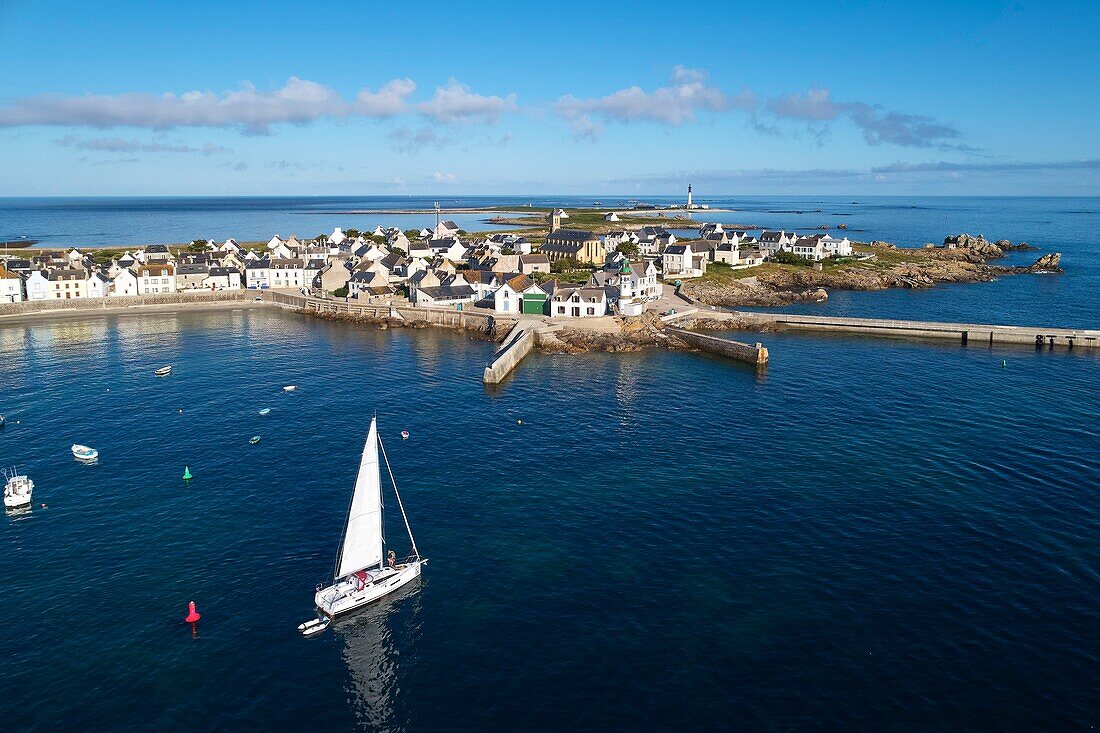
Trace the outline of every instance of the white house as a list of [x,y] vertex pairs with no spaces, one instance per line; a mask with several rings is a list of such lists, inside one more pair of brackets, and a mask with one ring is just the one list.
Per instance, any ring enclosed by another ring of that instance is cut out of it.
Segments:
[[19,275],[8,270],[0,263],[0,303],[6,303],[21,302],[23,299],[23,284],[22,279]]
[[576,287],[567,287],[554,290],[550,300],[550,316],[556,318],[579,318],[604,316],[607,311],[606,291],[602,288]]
[[262,289],[270,287],[270,260],[266,259],[261,259],[248,262],[245,267],[245,286],[250,289]]
[[459,305],[465,303],[474,303],[476,296],[475,290],[466,285],[457,284],[435,287],[422,287],[417,289],[415,307],[443,307]]
[[439,222],[432,233],[437,238],[453,237],[459,233],[459,227],[455,222],[448,220],[444,220]]
[[761,233],[759,238],[760,248],[766,255],[773,255],[783,250],[791,251],[791,246],[797,238],[797,234],[793,233],[789,234],[782,230],[777,232],[764,230]]
[[301,259],[293,258],[289,259],[271,258],[269,262],[270,288],[292,288],[296,289],[310,285],[310,280],[305,280],[304,271],[304,263]]
[[86,280],[85,287],[86,297],[93,298],[103,298],[108,296],[110,288],[110,282],[103,274],[93,269],[89,274]]
[[[268,250],[273,250],[282,245],[286,245],[286,240],[283,240],[280,235],[276,235],[271,238],[267,244]],[[226,240],[226,246],[231,242],[235,245],[237,244],[231,240]],[[224,244],[221,249],[223,251],[227,251]]]
[[608,222],[616,222],[620,221],[620,219],[616,212],[610,212],[604,216],[604,220]]
[[462,245],[459,239],[454,237],[447,237],[428,240],[428,245],[433,255],[441,256],[452,261],[458,261],[465,258],[466,250],[466,246]]
[[42,272],[38,270],[34,270],[28,276],[26,280],[26,297],[28,301],[38,301],[45,300],[49,297],[51,289],[49,281],[46,275]]
[[662,254],[663,277],[676,276],[692,277],[701,274],[693,271],[693,259],[694,255],[691,244],[674,244],[665,248]]
[[533,281],[525,275],[518,274],[504,281],[501,285],[493,294],[494,311],[498,313],[520,313],[522,309],[522,294],[531,287]]
[[845,235],[841,240],[826,234],[820,241],[824,248],[827,256],[839,256],[844,257],[851,256],[853,251],[851,243]]
[[821,242],[821,235],[799,237],[790,245],[790,249],[794,254],[808,259],[814,261],[819,261],[823,259],[827,256],[824,247]]
[[141,265],[135,272],[138,284],[138,295],[166,293],[176,292],[174,267],[167,263]]
[[241,289],[241,274],[239,270],[231,268],[225,268],[215,267],[211,268],[206,278],[201,283],[202,288],[209,290],[237,290]]
[[301,248],[301,244],[297,247],[293,247],[288,243],[280,243],[268,251],[266,257],[287,259],[295,257],[296,253]]
[[136,276],[132,270],[128,268],[122,268],[117,271],[112,280],[110,288],[108,292],[110,297],[125,297],[136,296],[138,293],[138,281]]
[[328,238],[328,242],[333,245],[338,246],[347,239],[347,237],[340,227],[335,227],[333,233]]

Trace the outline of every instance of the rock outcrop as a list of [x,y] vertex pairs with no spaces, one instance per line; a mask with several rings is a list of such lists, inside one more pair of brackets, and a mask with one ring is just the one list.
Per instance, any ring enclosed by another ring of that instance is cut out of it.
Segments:
[[1029,273],[1045,273],[1049,272],[1060,273],[1064,271],[1060,268],[1060,263],[1061,253],[1051,253],[1041,257],[1032,265],[1024,270]]

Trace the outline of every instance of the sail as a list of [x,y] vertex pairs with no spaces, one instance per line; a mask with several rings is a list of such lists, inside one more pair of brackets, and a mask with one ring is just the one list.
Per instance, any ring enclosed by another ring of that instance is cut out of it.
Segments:
[[362,456],[348,518],[347,526],[336,575],[339,578],[368,567],[379,565],[382,559],[382,523],[380,475],[376,421],[372,420]]

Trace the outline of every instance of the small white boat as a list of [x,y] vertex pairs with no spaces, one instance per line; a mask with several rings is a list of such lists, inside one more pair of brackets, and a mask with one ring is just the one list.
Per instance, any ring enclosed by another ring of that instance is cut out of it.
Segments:
[[3,474],[6,479],[3,495],[5,509],[17,509],[31,505],[31,499],[34,483],[28,476],[19,474],[13,467],[10,471],[5,470]]
[[75,458],[82,461],[93,461],[98,459],[98,450],[84,445],[75,444],[70,448]]
[[166,376],[170,374],[172,370],[172,366],[168,365],[155,370],[154,373],[156,376],[161,377]]
[[6,421],[5,417],[1,414],[0,415],[0,428],[4,427],[6,423]]
[[298,389],[296,385],[287,385],[283,387],[283,391],[286,392],[292,392]]
[[[351,613],[393,592],[420,577],[422,566],[428,561],[419,555],[384,449],[378,436],[376,420],[372,418],[354,489],[342,544],[337,561],[332,584],[317,590],[314,600],[318,611],[325,617],[332,619]],[[394,551],[385,554],[385,540],[383,534],[381,485],[379,451],[385,462],[410,541],[411,554],[399,562]]]
[[249,443],[253,445],[259,444],[261,440],[261,436],[257,435],[255,436],[254,436],[249,439]]
[[263,408],[259,410],[259,415],[264,416],[268,415],[271,411],[271,408]]
[[406,440],[410,437],[410,433],[406,430],[402,430],[400,434],[402,439]]
[[326,617],[325,619],[315,618],[299,625],[298,630],[306,637],[312,636],[321,632],[328,628],[332,620]]

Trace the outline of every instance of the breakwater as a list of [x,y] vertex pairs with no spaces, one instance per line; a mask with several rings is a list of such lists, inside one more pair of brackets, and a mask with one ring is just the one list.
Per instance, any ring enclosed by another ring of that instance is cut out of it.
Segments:
[[733,312],[710,312],[705,315],[709,319],[726,319],[742,328],[775,328],[787,330],[849,333],[877,337],[897,338],[902,337],[958,341],[965,345],[1027,345],[1052,348],[1100,348],[1100,330],[1029,326],[914,321],[885,319],[812,316],[787,314],[737,311]]
[[762,366],[767,365],[769,358],[768,349],[759,342],[752,344],[745,343],[729,339],[670,326],[666,330],[689,345],[702,351]]

